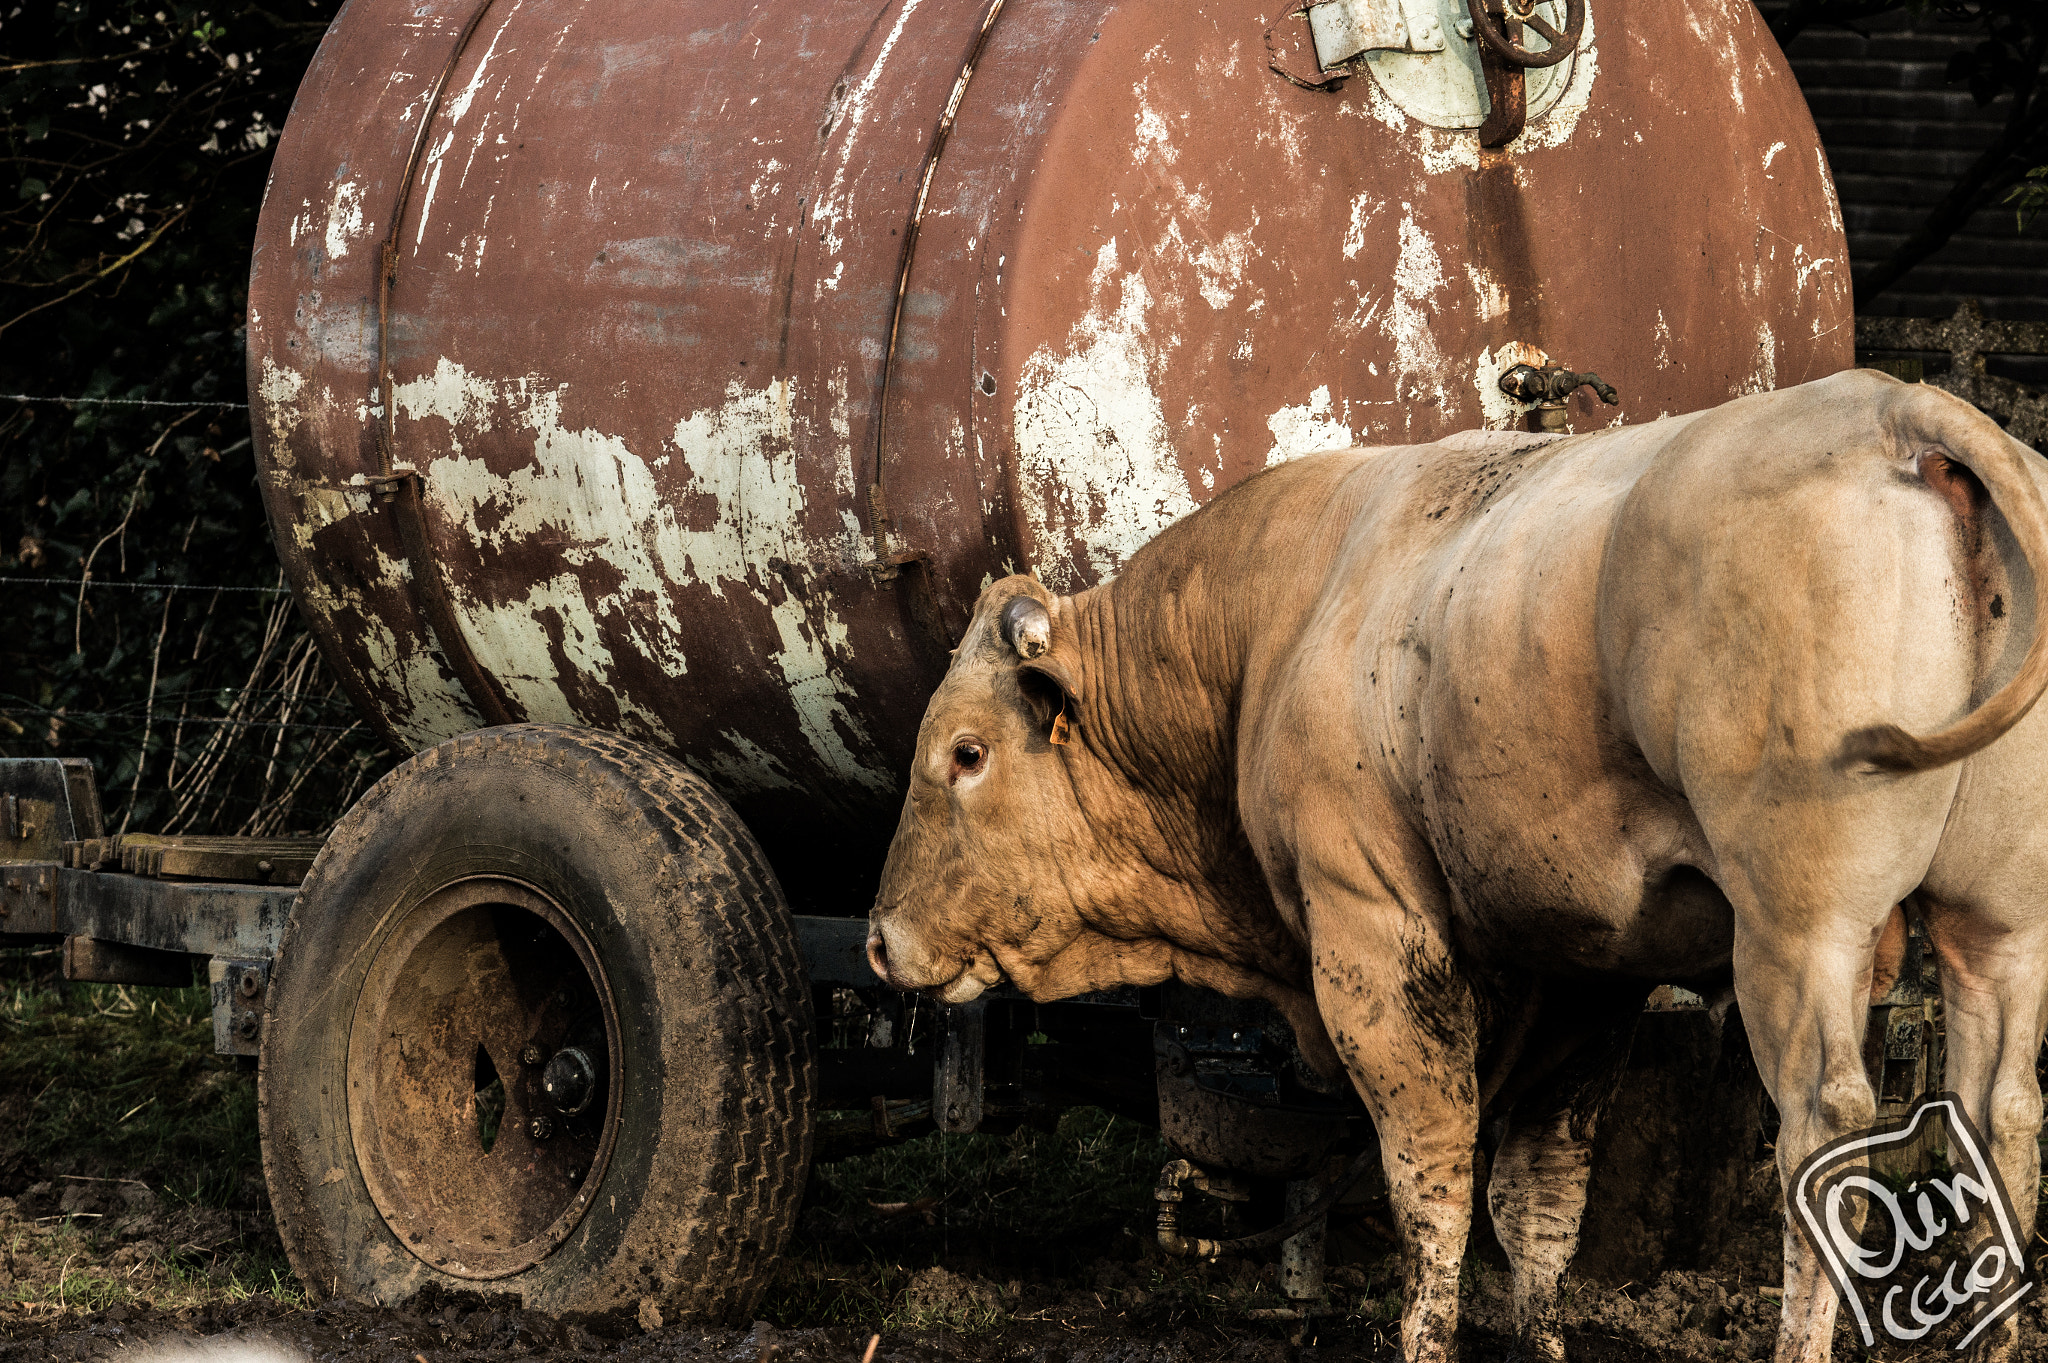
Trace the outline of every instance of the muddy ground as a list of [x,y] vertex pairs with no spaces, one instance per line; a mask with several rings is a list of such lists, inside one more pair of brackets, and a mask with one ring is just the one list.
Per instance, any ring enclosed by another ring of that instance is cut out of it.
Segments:
[[[588,1357],[742,1363],[855,1363],[873,1334],[881,1336],[874,1363],[1320,1363],[1324,1360],[1397,1358],[1398,1265],[1373,1213],[1352,1207],[1333,1236],[1328,1312],[1310,1328],[1255,1316],[1280,1305],[1274,1264],[1242,1261],[1192,1267],[1163,1257],[1141,1240],[1138,1220],[1107,1237],[1112,1253],[1006,1266],[972,1230],[943,1228],[914,1210],[849,1216],[829,1180],[813,1185],[813,1207],[780,1279],[760,1308],[764,1319],[740,1329],[618,1321],[559,1321],[472,1295],[433,1296],[394,1310],[307,1302],[276,1268],[278,1249],[264,1209],[169,1204],[141,1182],[44,1179],[0,1203],[6,1274],[17,1288],[37,1288],[53,1256],[64,1256],[53,1281],[0,1307],[0,1360],[213,1359],[395,1363]],[[1711,1272],[1666,1272],[1656,1282],[1606,1287],[1575,1278],[1568,1294],[1571,1357],[1586,1363],[1768,1359],[1779,1310],[1767,1283],[1770,1234],[1763,1225]],[[1467,1264],[1462,1345],[1467,1363],[1503,1363],[1512,1358],[1505,1271],[1483,1244]],[[2038,1307],[2024,1318],[2023,1357],[2040,1357],[2048,1348]],[[940,1264],[905,1266],[933,1254],[935,1239],[951,1241]],[[1844,1327],[1836,1357],[1864,1357]],[[269,1286],[251,1281],[272,1264]]]
[[[916,1138],[815,1165],[795,1243],[750,1326],[718,1329],[652,1321],[556,1321],[479,1297],[436,1297],[389,1310],[310,1302],[292,1276],[274,1229],[257,1160],[254,1077],[213,1051],[205,990],[132,992],[52,983],[46,961],[0,958],[0,1360],[226,1358],[392,1363],[601,1357],[759,1363],[855,1363],[877,1333],[876,1363],[1154,1363],[1297,1363],[1398,1357],[1399,1265],[1385,1202],[1366,1190],[1332,1216],[1327,1308],[1310,1329],[1259,1315],[1284,1306],[1273,1261],[1190,1265],[1163,1257],[1151,1242],[1152,1185],[1167,1154],[1154,1132],[1089,1108],[1070,1112],[1048,1129]],[[1737,1230],[1702,1268],[1617,1284],[1572,1277],[1567,1292],[1568,1344],[1580,1363],[1768,1359],[1778,1317],[1777,1177],[1763,1161],[1735,1197]],[[1464,1273],[1463,1357],[1470,1363],[1512,1358],[1505,1263],[1482,1222]],[[2022,1358],[2048,1357],[2042,1304],[2024,1314]],[[1193,1233],[1239,1232],[1277,1219],[1277,1207],[1255,1204],[1235,1226],[1186,1224]],[[1865,1356],[1844,1325],[1836,1358]]]
[[[470,1359],[547,1359],[602,1355],[620,1360],[699,1359],[739,1363],[849,1363],[861,1357],[871,1331],[853,1324],[780,1330],[763,1320],[746,1329],[596,1330],[472,1302],[431,1303],[395,1311],[340,1305],[301,1309],[261,1296],[239,1303],[171,1312],[126,1306],[44,1322],[9,1321],[0,1358],[77,1360],[206,1357],[386,1361],[393,1363]],[[1120,1363],[1318,1363],[1322,1360],[1397,1358],[1391,1325],[1353,1315],[1322,1324],[1311,1341],[1296,1343],[1288,1326],[1224,1319],[1165,1325],[1122,1306],[1123,1292],[1065,1291],[1025,1294],[1022,1312],[997,1328],[965,1331],[938,1328],[882,1330],[875,1363],[1050,1363],[1054,1360]],[[1712,1279],[1675,1275],[1644,1293],[1584,1293],[1567,1336],[1572,1357],[1585,1363],[1768,1358],[1775,1310],[1754,1294],[1732,1293]],[[1512,1343],[1480,1322],[1499,1322],[1498,1303],[1479,1293],[1461,1340],[1467,1363],[1513,1359]],[[2022,1341],[2022,1358],[2039,1358],[2042,1337],[2035,1317]],[[1837,1358],[1863,1356],[1847,1337],[1838,1340]]]

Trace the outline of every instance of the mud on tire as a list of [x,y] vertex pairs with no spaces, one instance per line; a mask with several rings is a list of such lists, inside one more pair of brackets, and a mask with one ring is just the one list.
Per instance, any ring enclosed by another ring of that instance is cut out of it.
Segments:
[[788,909],[755,840],[707,784],[658,751],[605,733],[521,724],[469,734],[423,752],[382,780],[336,827],[302,887],[270,983],[259,1067],[263,1160],[280,1233],[298,1277],[311,1294],[396,1304],[427,1288],[516,1294],[529,1310],[744,1321],[758,1300],[794,1225],[809,1160],[814,1082],[811,1004]]

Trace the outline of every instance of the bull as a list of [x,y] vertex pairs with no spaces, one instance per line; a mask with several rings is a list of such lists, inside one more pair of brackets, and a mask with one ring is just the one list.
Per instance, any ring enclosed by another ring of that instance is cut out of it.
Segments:
[[[1066,597],[1018,575],[989,585],[922,722],[906,798],[871,915],[869,958],[885,981],[957,1004],[1006,979],[1036,1000],[1173,978],[1279,1008],[1312,1064],[1349,1075],[1374,1120],[1404,1255],[1404,1357],[1451,1359],[1481,1123],[1505,1122],[1486,1191],[1526,1348],[1563,1359],[1559,1282],[1578,1241],[1604,1057],[1658,981],[1735,990],[1764,1084],[1783,1115],[1776,1155],[1786,1182],[1807,1154],[1875,1118],[1862,1055],[1868,1004],[1897,970],[1899,905],[1920,917],[1939,961],[1948,1027],[1946,1087],[1962,1097],[2032,1232],[2043,1104],[2035,1075],[2048,989],[2046,718],[2030,713],[2048,680],[2036,585],[2048,567],[2048,509],[2037,459],[1982,415],[1945,393],[1860,370],[1685,416],[1573,437],[1481,431],[1422,446],[1328,452],[1269,469],[1158,535],[1109,583]],[[1810,1247],[1788,1227],[1779,1363],[1827,1359],[1837,1303]],[[2018,1335],[2012,1319],[1987,1337],[1990,1357],[2009,1357]]]

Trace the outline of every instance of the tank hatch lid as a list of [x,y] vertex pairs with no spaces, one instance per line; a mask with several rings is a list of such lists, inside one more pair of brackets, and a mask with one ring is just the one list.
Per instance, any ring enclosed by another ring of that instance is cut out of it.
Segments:
[[1445,38],[1437,0],[1327,0],[1310,6],[1307,11],[1318,61],[1325,71],[1368,51],[1437,52],[1445,51]]

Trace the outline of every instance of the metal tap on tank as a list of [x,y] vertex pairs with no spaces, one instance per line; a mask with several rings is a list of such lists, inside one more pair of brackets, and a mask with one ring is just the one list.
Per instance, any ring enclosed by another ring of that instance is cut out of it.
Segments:
[[1619,394],[1612,407],[1583,387],[1548,410],[1573,430],[1654,418],[1825,375],[1852,362],[1847,253],[1829,174],[1801,95],[1753,6],[1728,0],[1555,0],[1489,20],[1544,64],[1503,61],[1460,0],[1342,0],[1316,5],[1175,0],[681,0],[602,6],[559,0],[351,0],[326,37],[283,133],[262,219],[250,291],[249,362],[264,490],[280,554],[323,651],[364,713],[407,749],[517,718],[598,726],[657,744],[704,772],[747,820],[799,904],[841,894],[880,862],[922,707],[984,582],[1023,569],[1065,592],[1105,579],[1158,529],[1264,466],[1322,448],[1413,441],[1533,419],[1499,380],[1531,358],[1597,371]]

